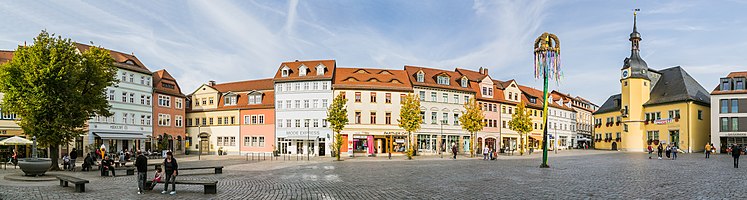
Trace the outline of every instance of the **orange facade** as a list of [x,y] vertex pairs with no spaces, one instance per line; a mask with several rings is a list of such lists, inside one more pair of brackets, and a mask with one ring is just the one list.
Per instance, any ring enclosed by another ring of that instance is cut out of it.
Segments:
[[[149,101],[152,101],[153,113],[152,119],[153,131],[153,138],[155,139],[162,138],[164,134],[170,135],[174,141],[182,141],[186,139],[186,112],[185,114],[186,102],[185,95],[182,94],[179,86],[175,79],[165,70],[159,70],[153,73],[153,85],[154,91],[152,97]],[[181,144],[180,142],[174,148],[180,151]]]
[[241,121],[240,132],[240,152],[252,152],[269,153],[274,150],[275,140],[275,114],[274,109],[270,108],[265,109],[244,109],[240,110]]

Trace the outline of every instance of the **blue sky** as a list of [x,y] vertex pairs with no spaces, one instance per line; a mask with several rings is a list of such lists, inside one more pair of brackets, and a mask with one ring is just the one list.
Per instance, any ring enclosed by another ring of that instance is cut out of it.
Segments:
[[632,8],[640,8],[638,28],[642,35],[641,54],[652,69],[660,69],[680,65],[710,91],[717,85],[718,79],[730,71],[747,70],[747,42],[744,38],[747,32],[747,1],[607,1],[585,0],[527,1],[298,1],[137,1],[1,1],[0,6],[0,49],[12,49],[26,41],[30,41],[43,29],[83,43],[93,42],[107,48],[135,54],[153,71],[164,68],[177,78],[185,94],[209,80],[223,82],[272,77],[281,62],[308,59],[337,59],[338,66],[402,69],[404,65],[416,65],[447,69],[488,67],[491,77],[502,80],[515,79],[523,84],[541,89],[541,81],[533,79],[532,56],[532,41],[543,32],[552,32],[560,37],[565,78],[553,88],[589,99],[600,105],[607,97],[620,91],[619,74],[624,58],[630,55],[629,34],[632,28]]

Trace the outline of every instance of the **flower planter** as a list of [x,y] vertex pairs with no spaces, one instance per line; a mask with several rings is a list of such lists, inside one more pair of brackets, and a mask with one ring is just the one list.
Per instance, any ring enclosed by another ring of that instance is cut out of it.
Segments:
[[679,118],[675,118],[675,122],[679,122]]

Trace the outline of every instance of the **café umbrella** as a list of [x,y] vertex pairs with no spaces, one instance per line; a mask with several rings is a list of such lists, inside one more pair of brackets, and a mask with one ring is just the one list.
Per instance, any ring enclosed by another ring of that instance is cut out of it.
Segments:
[[0,145],[14,145],[17,152],[17,145],[29,145],[33,144],[33,141],[21,137],[15,136],[13,137],[8,138],[1,140],[0,141]]

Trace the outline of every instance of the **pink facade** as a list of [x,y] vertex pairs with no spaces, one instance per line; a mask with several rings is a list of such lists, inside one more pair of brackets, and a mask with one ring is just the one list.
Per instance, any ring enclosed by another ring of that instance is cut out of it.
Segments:
[[266,109],[252,109],[246,110],[244,109],[240,110],[241,121],[240,130],[240,151],[243,153],[247,153],[258,152],[269,153],[273,151],[275,142],[275,114],[274,109],[270,108]]

